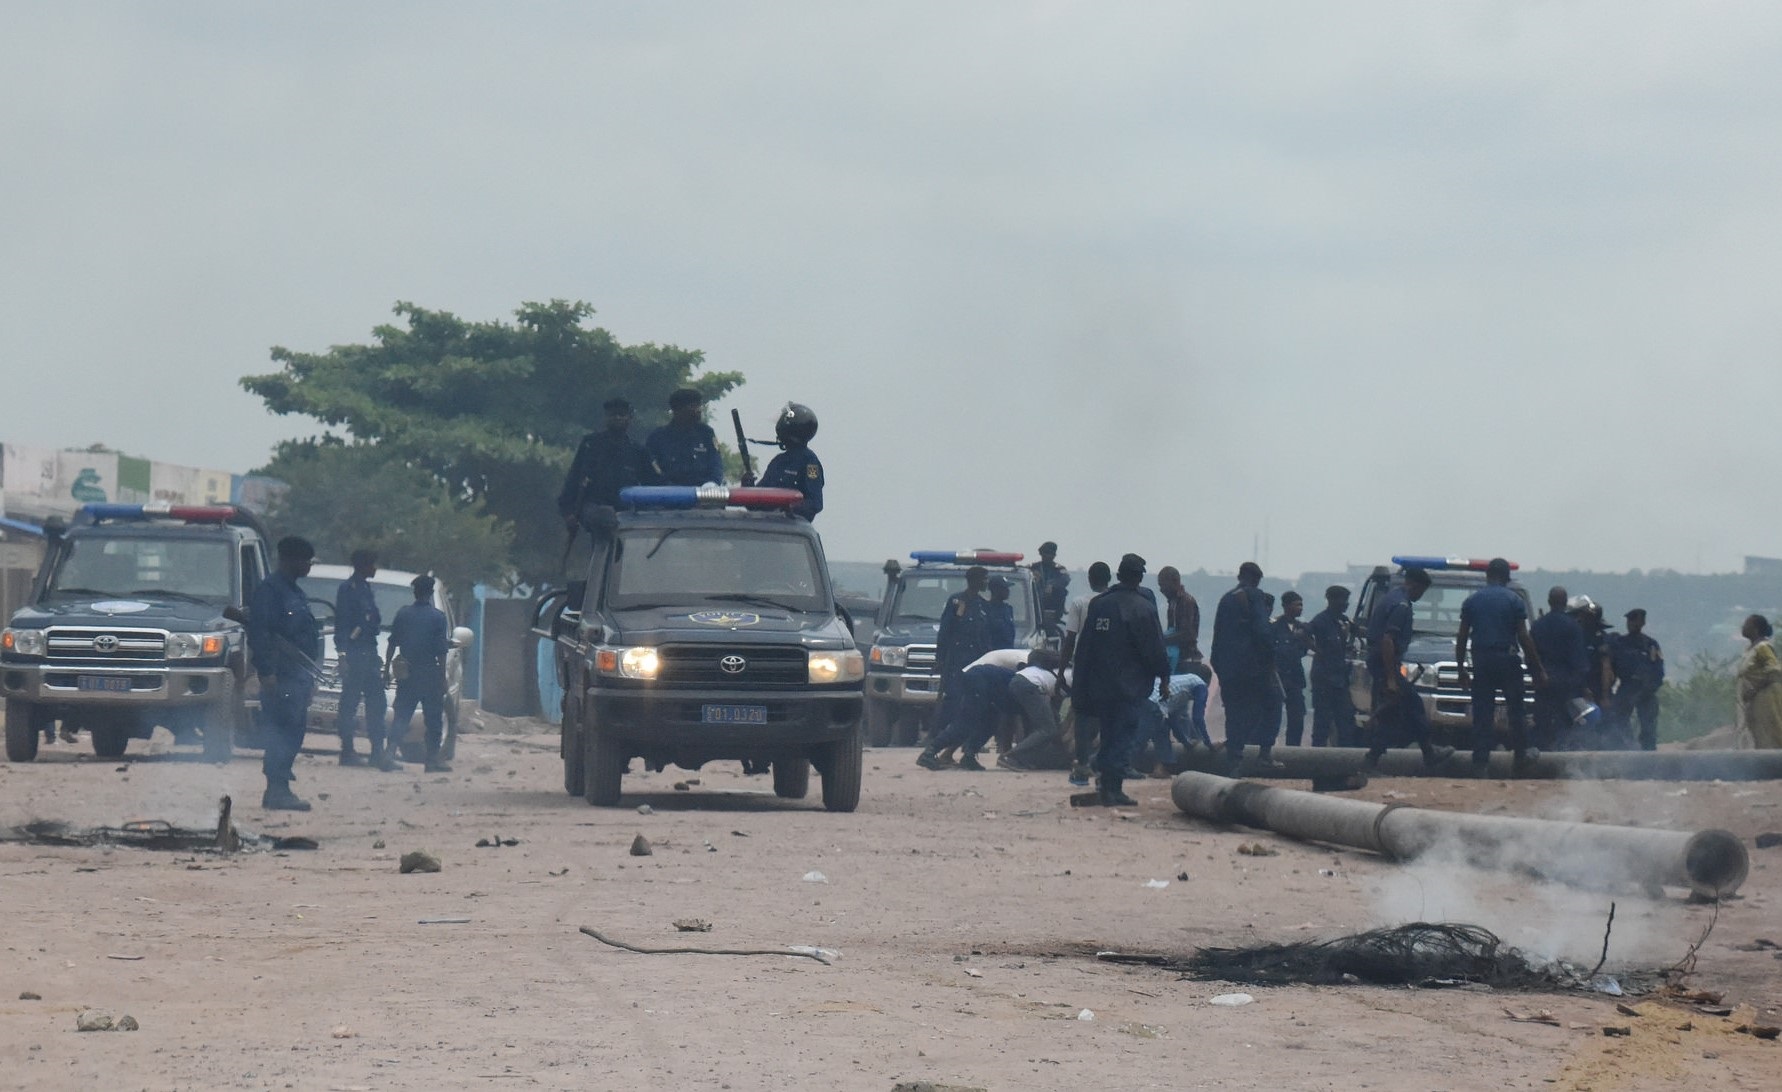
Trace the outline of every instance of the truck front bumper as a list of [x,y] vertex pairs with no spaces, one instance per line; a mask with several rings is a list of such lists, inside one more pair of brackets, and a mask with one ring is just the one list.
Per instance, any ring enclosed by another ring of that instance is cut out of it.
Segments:
[[[626,741],[635,753],[672,752],[706,759],[754,757],[777,750],[792,750],[842,739],[861,719],[862,699],[859,691],[766,692],[758,691],[632,691],[598,690],[591,693],[592,722],[598,731]],[[707,706],[763,709],[764,723],[706,723]]]
[[190,706],[210,703],[230,685],[234,671],[223,665],[175,667],[157,665],[105,666],[107,667],[10,663],[0,664],[0,696],[39,704],[71,707]]
[[895,672],[869,672],[865,681],[865,692],[873,701],[883,701],[901,705],[912,705],[926,708],[939,702],[940,680],[938,676]]

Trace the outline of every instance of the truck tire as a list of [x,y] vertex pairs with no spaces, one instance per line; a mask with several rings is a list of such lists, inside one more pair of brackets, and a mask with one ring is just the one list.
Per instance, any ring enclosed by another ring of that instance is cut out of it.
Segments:
[[893,724],[892,745],[903,747],[917,746],[921,741],[926,727],[926,715],[917,709],[906,708],[896,711]]
[[795,758],[777,758],[772,761],[773,788],[776,796],[787,799],[804,799],[808,794],[811,766],[809,759],[801,755]]
[[841,740],[823,745],[823,754],[820,766],[822,777],[821,791],[824,807],[831,812],[851,812],[856,809],[860,794],[863,765],[863,733],[860,725],[856,723],[849,728]]
[[237,698],[238,685],[234,677],[228,677],[217,698],[208,710],[202,728],[202,746],[204,760],[213,763],[227,763],[232,759],[236,726],[246,721],[245,704]]
[[48,718],[42,715],[36,705],[20,700],[7,700],[5,704],[6,754],[9,762],[30,762],[36,759],[44,723]]
[[124,756],[130,736],[127,725],[108,720],[98,720],[89,725],[94,753],[97,757],[110,759]]
[[863,717],[867,745],[877,749],[891,746],[893,739],[893,731],[896,721],[896,710],[887,703],[868,697],[863,701]]
[[580,797],[584,795],[586,784],[586,774],[583,736],[578,717],[568,716],[561,727],[560,752],[563,765],[565,792],[572,797]]
[[620,742],[598,728],[584,728],[581,744],[584,754],[584,796],[588,803],[595,806],[611,807],[620,804],[622,779],[628,760]]

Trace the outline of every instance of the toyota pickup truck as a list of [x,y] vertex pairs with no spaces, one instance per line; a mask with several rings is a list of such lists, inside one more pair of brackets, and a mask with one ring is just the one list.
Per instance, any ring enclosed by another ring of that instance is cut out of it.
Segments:
[[807,796],[811,769],[818,771],[825,809],[848,813],[858,805],[862,773],[861,691],[864,661],[835,598],[820,538],[810,524],[787,510],[802,497],[796,490],[704,486],[627,488],[613,529],[596,537],[586,577],[541,602],[537,633],[551,638],[564,698],[561,744],[565,791],[599,806],[620,804],[623,776],[634,758],[653,771],[673,765],[694,771],[711,761],[736,759],[755,768],[771,767],[774,792],[791,800]]
[[88,504],[78,511],[70,525],[46,527],[47,548],[28,605],[14,613],[0,637],[0,692],[5,698],[7,758],[14,763],[34,761],[41,742],[61,725],[66,739],[84,728],[98,757],[118,758],[132,739],[148,739],[157,725],[170,729],[178,743],[201,737],[205,756],[215,762],[229,759],[238,731],[246,738],[251,731],[242,609],[267,571],[267,534],[253,513],[235,506]]

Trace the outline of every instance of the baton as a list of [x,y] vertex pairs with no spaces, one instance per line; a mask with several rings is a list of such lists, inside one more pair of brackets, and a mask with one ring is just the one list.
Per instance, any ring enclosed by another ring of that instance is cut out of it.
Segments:
[[756,481],[747,447],[749,442],[744,433],[739,411],[734,408],[730,411],[743,468],[742,485],[754,487]]

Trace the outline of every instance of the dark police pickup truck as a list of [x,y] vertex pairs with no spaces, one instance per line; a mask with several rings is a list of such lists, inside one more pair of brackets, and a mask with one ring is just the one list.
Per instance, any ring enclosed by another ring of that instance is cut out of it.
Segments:
[[60,722],[65,730],[88,730],[97,756],[122,756],[131,738],[148,739],[156,725],[167,727],[181,743],[201,734],[207,759],[228,760],[236,731],[249,731],[244,629],[235,618],[267,570],[266,538],[251,512],[231,506],[88,504],[77,513],[71,527],[47,529],[48,547],[28,605],[15,613],[0,638],[0,691],[5,697],[7,758],[15,763],[35,760],[40,740]]
[[541,632],[552,637],[565,694],[561,744],[565,790],[604,807],[620,803],[622,776],[635,756],[653,771],[672,765],[694,770],[713,760],[735,759],[771,766],[774,791],[783,798],[804,798],[813,765],[821,776],[823,804],[831,811],[852,811],[858,805],[862,768],[861,697],[863,658],[837,605],[819,537],[809,523],[785,511],[801,495],[791,490],[706,486],[628,488],[613,530],[596,541],[586,577],[541,607]]

